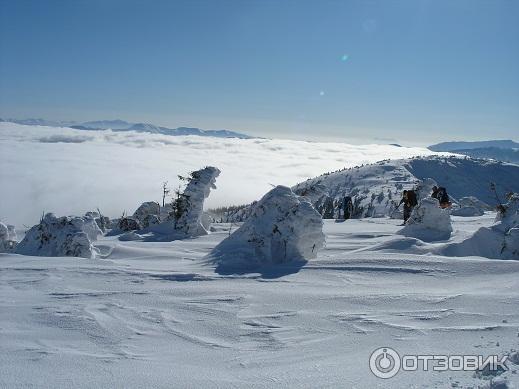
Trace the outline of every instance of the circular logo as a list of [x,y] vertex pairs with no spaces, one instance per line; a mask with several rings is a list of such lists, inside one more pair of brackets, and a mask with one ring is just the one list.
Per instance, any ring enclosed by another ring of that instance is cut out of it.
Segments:
[[370,369],[374,375],[380,378],[386,379],[394,377],[396,375],[400,368],[401,363],[399,354],[391,348],[387,347],[383,347],[378,349],[377,349],[371,354],[369,362]]

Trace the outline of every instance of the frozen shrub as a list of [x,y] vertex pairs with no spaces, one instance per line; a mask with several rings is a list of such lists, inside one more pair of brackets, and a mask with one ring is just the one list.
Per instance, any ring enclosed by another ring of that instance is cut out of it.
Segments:
[[216,261],[221,267],[230,269],[234,268],[243,269],[255,268],[262,265],[284,263],[294,261],[305,261],[316,257],[318,250],[322,248],[324,244],[323,223],[320,215],[306,198],[295,195],[288,187],[278,186],[265,195],[254,207],[250,216],[240,228],[216,247],[212,254]]
[[417,238],[426,241],[430,241],[448,239],[452,232],[452,227],[449,212],[448,210],[440,208],[438,200],[430,197],[422,199],[419,203],[413,210],[410,217],[407,222],[405,227],[398,232],[399,234]]
[[62,217],[58,218],[51,213],[47,213],[42,219],[40,223],[32,227],[26,234],[24,238],[17,246],[15,252],[19,254],[41,256],[70,256],[90,258],[94,258],[96,253],[91,241],[96,239],[101,232],[93,219],[80,217]]

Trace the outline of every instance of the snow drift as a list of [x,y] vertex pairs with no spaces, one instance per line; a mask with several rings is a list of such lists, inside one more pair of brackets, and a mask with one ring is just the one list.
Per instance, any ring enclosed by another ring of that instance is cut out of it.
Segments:
[[399,234],[410,237],[414,237],[424,241],[431,241],[448,239],[453,231],[450,218],[449,211],[445,209],[441,209],[437,199],[429,197],[422,199],[419,203],[413,210],[406,226],[398,232]]
[[278,264],[293,262],[303,262],[316,257],[317,251],[324,246],[324,235],[322,231],[323,223],[320,215],[306,198],[295,195],[290,188],[283,186],[277,186],[265,195],[254,207],[251,215],[240,228],[216,247],[211,254],[214,260],[218,264],[217,271],[229,271],[252,270],[263,265]]
[[511,196],[508,202],[497,216],[495,224],[489,227],[482,227],[478,230],[470,237],[462,242],[449,244],[442,250],[441,254],[449,256],[481,256],[489,258],[519,260],[519,194],[516,193]]
[[485,203],[473,196],[466,196],[468,197],[463,197],[458,200],[458,207],[451,210],[451,215],[456,216],[462,216],[466,217],[475,216],[482,216],[486,210],[490,210],[490,207]]
[[94,219],[83,217],[63,217],[57,218],[53,213],[48,213],[43,218],[40,223],[32,227],[26,234],[24,238],[17,246],[15,252],[18,254],[38,256],[69,256],[89,258],[94,258],[97,253],[91,242],[96,239],[101,232]]

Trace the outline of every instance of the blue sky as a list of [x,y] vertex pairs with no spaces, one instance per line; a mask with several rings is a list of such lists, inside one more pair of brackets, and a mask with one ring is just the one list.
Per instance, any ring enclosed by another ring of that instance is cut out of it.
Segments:
[[0,117],[39,117],[58,120],[126,119],[175,127],[185,125],[206,128],[225,128],[265,136],[310,139],[389,142],[416,144],[455,139],[518,138],[519,116],[519,2],[494,0],[423,1],[419,0],[342,1],[222,0],[163,1],[65,0],[14,1],[0,0]]

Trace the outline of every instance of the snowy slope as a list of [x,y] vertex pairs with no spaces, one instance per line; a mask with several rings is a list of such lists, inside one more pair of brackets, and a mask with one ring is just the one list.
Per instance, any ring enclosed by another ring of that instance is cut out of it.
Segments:
[[374,164],[356,167],[322,175],[298,184],[293,189],[303,194],[307,188],[322,187],[321,194],[312,199],[314,203],[323,203],[323,196],[328,196],[335,200],[340,200],[345,196],[352,196],[356,205],[356,217],[386,216],[391,214],[394,207],[394,201],[399,202],[403,189],[414,189],[420,180],[432,178],[440,185],[446,187],[449,194],[455,199],[467,196],[474,196],[488,204],[493,205],[497,203],[494,193],[490,189],[490,182],[496,183],[499,196],[503,200],[505,192],[519,192],[519,166],[492,161],[470,159],[466,157],[455,157],[430,156],[400,160],[384,160]]
[[[327,247],[303,267],[278,266],[264,272],[227,276],[215,273],[215,268],[203,259],[228,233],[229,225],[216,225],[214,234],[195,239],[164,243],[121,242],[103,237],[96,245],[106,259],[50,258],[0,254],[0,387],[77,388],[97,387],[126,388],[216,387],[295,388],[339,387],[344,388],[488,388],[492,377],[479,377],[470,372],[401,372],[391,379],[378,379],[367,369],[371,351],[383,346],[392,347],[401,354],[503,354],[519,348],[519,262],[489,260],[481,258],[449,258],[437,255],[425,256],[371,251],[372,247],[392,239],[399,228],[397,220],[381,219],[348,220],[340,224],[324,221]],[[489,225],[495,214],[476,218],[453,218],[454,240],[458,240],[482,225]],[[519,386],[519,374],[503,373],[510,388]],[[517,372],[519,365],[509,364]]]

